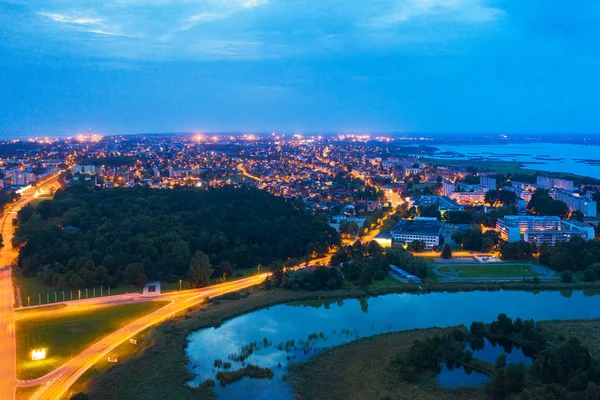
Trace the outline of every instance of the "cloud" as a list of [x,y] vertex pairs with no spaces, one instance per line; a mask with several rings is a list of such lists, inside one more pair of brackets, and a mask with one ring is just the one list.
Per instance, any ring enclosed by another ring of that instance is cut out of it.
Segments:
[[99,25],[103,24],[103,20],[99,18],[85,17],[81,16],[71,15],[62,14],[54,12],[38,12],[38,15],[44,16],[49,18],[56,22],[71,24],[80,25]]
[[[128,60],[136,60],[261,59],[283,58],[311,54],[355,53],[362,51],[407,49],[421,43],[457,41],[478,33],[475,27],[494,22],[503,14],[502,10],[490,6],[486,0],[375,0],[371,1],[347,0],[287,0],[283,1],[255,0],[31,0],[29,7],[38,16],[52,22],[39,28],[45,38],[54,33],[67,41],[71,39],[74,45],[71,49],[104,58],[116,57]],[[81,32],[91,35],[102,36],[102,40],[81,41]],[[71,38],[67,31],[75,32]]]
[[502,10],[487,5],[486,0],[396,0],[391,6],[391,11],[383,15],[374,18],[371,22],[373,26],[385,27],[391,25],[405,22],[419,18],[430,18],[454,21],[481,23],[495,20],[503,14]]
[[119,26],[109,25],[105,19],[85,14],[79,11],[74,11],[69,13],[63,12],[53,12],[41,11],[36,14],[50,19],[55,22],[75,30],[103,36],[126,37],[134,35],[124,34]]

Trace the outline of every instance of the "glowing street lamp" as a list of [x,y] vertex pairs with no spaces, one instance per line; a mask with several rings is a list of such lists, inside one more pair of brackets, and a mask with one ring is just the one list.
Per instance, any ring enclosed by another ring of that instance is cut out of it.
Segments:
[[32,349],[31,356],[33,361],[41,360],[46,358],[46,349],[34,349],[33,351]]

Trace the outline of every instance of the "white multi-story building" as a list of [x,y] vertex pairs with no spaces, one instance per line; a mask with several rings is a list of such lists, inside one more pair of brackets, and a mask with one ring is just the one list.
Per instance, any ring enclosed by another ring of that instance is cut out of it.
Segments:
[[72,174],[78,174],[76,173],[93,175],[97,174],[97,167],[94,165],[75,165],[70,168]]
[[570,180],[540,176],[537,176],[537,185],[545,188],[550,189],[554,188],[561,189],[569,191],[574,191],[574,182]]
[[496,190],[496,179],[494,178],[483,176],[481,176],[480,179],[480,186],[487,188],[490,190]]
[[452,192],[449,197],[459,203],[464,204],[464,203],[471,204],[485,204],[485,193],[479,192]]
[[25,186],[35,182],[35,174],[27,172],[19,172],[15,174],[14,174],[12,178],[13,178],[13,183],[14,185]]
[[550,193],[553,199],[558,200],[565,202],[571,211],[580,211],[584,216],[589,217],[597,217],[597,204],[596,202],[585,197],[580,197],[579,195],[563,190],[558,189]]
[[532,243],[534,242],[538,245],[545,243],[552,245],[561,242],[569,241],[573,237],[580,237],[589,240],[594,239],[594,229],[593,227],[577,221],[570,221],[562,220],[558,217],[548,216],[507,216],[497,220],[496,229],[500,234],[500,238],[510,243],[519,241],[522,237],[525,241]]
[[456,187],[454,183],[448,180],[443,180],[442,185],[442,192],[444,196],[448,196],[456,190]]
[[440,237],[444,223],[437,221],[426,221],[400,220],[390,232],[389,232],[395,245],[406,245],[416,240],[424,241],[427,249],[434,249],[439,247],[440,241]]

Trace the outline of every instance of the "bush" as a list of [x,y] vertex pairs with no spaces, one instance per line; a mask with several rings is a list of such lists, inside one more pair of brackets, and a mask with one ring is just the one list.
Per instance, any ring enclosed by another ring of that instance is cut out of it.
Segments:
[[584,272],[584,281],[589,282],[595,282],[597,279],[597,274],[596,270],[593,269],[588,267]]
[[561,281],[564,283],[572,283],[573,281],[573,274],[570,270],[566,270],[561,273]]
[[451,247],[447,244],[446,243],[443,247],[441,254],[441,258],[446,259],[451,259],[452,257],[452,252]]

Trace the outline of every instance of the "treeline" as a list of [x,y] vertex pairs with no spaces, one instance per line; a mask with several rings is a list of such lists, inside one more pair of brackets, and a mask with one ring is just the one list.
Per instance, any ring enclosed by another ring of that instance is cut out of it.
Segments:
[[574,237],[569,242],[559,243],[554,246],[541,245],[539,259],[540,263],[549,267],[557,271],[563,271],[567,270],[576,271],[585,271],[589,269],[591,271],[586,273],[589,277],[590,282],[596,280],[593,276],[591,272],[599,269],[597,264],[595,267],[594,264],[600,263],[600,241],[592,240],[586,241],[584,238]]
[[339,237],[335,230],[304,211],[295,208],[285,200],[255,189],[227,187],[223,188],[158,190],[143,188],[120,188],[100,190],[79,186],[74,186],[58,192],[53,200],[41,202],[37,207],[26,206],[18,214],[19,226],[13,239],[13,246],[21,248],[17,265],[29,276],[40,274],[47,283],[69,288],[121,282],[128,266],[139,274],[140,267],[148,278],[174,280],[186,277],[192,257],[198,250],[207,254],[216,275],[235,268],[246,268],[290,258],[308,258],[326,254],[330,246],[339,244]]
[[391,265],[394,265],[422,279],[427,277],[428,273],[428,264],[426,260],[420,257],[415,256],[403,248],[398,246],[384,249],[375,241],[371,241],[367,246],[359,242],[346,246],[339,247],[331,258],[331,265],[342,265],[345,278],[356,283],[361,286],[369,285],[374,280],[382,280],[386,277]]
[[[390,365],[390,370],[396,372],[401,379],[410,382],[420,382],[425,378],[433,378],[441,372],[441,367],[445,364],[449,370],[459,365],[464,367],[466,374],[474,368],[491,376],[493,380],[484,388],[490,399],[516,398],[525,399],[598,399],[600,392],[596,387],[600,382],[600,362],[592,357],[589,350],[576,338],[566,338],[560,335],[555,338],[541,328],[532,320],[513,319],[501,313],[490,325],[479,322],[472,322],[469,333],[462,329],[455,329],[451,333],[413,342],[408,351],[397,354]],[[493,365],[476,358],[471,350],[476,352],[483,349],[485,345],[484,338],[503,340],[504,346],[519,345],[531,350],[533,361],[531,365],[508,363],[506,354],[500,354]]]

